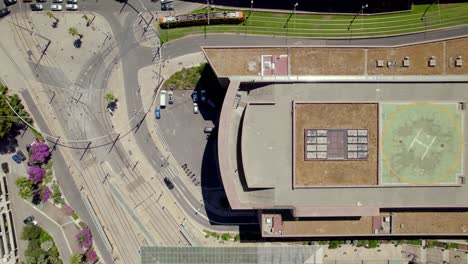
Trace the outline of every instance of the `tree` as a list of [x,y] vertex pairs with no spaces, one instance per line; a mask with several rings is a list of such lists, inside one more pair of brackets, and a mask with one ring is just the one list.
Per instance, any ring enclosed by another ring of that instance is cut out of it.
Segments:
[[34,191],[32,189],[28,188],[22,188],[24,189],[20,189],[19,194],[20,198],[27,200],[31,198],[34,194]]
[[26,188],[27,188],[31,189],[32,185],[32,182],[28,179],[25,177],[20,177],[16,179],[16,183],[15,181],[17,187],[21,189]]
[[97,262],[98,258],[97,254],[96,253],[93,249],[89,249],[85,254],[86,263],[91,263],[93,264]]
[[37,184],[42,181],[44,174],[45,176],[45,171],[41,166],[37,165],[34,165],[28,169],[29,180],[32,181],[33,184]]
[[56,17],[55,16],[53,13],[54,12],[48,11],[47,10],[46,14],[49,18],[53,18],[55,20],[53,24],[52,23],[52,27],[56,28],[58,26],[58,22],[61,21]]
[[84,226],[84,228],[74,237],[77,239],[79,247],[83,249],[88,249],[92,246],[93,240],[92,234],[90,229],[88,226]]
[[79,36],[80,39],[84,37],[83,35],[79,33],[77,29],[75,27],[71,27],[68,29],[68,33],[74,37],[75,36]]
[[23,199],[29,199],[34,195],[34,191],[32,190],[33,184],[34,183],[25,177],[21,177],[17,179],[15,183],[20,190],[19,192],[19,196]]
[[50,155],[50,150],[48,145],[44,142],[40,141],[36,141],[35,143],[31,145],[31,149],[30,150],[31,154],[30,161],[35,162],[44,163]]
[[[0,116],[5,116],[0,119],[0,139],[2,139],[10,133],[14,127],[15,124],[22,124],[22,121],[16,117],[15,112],[23,118],[27,123],[32,123],[32,120],[29,115],[25,110],[18,95],[14,94],[15,95],[8,95],[8,88],[1,83],[0,84]],[[8,102],[14,110],[14,111],[9,107]]]
[[54,244],[54,242],[50,240],[48,240],[40,244],[41,249],[47,252],[48,251],[51,249]]
[[73,264],[81,264],[83,263],[83,259],[84,255],[80,253],[76,254],[75,254],[70,257],[70,263]]
[[23,228],[20,238],[23,240],[35,240],[39,238],[41,234],[42,230],[41,228],[36,225],[25,225]]
[[118,101],[118,98],[114,96],[111,92],[107,92],[109,93],[106,93],[104,97],[107,102],[110,103],[114,103]]

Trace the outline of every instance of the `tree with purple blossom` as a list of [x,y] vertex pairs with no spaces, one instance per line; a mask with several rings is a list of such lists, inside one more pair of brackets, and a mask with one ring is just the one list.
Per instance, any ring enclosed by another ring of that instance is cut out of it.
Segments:
[[40,141],[33,143],[30,150],[31,154],[30,160],[34,162],[37,162],[44,163],[46,159],[50,156],[50,153],[48,145],[45,143]]
[[88,226],[84,226],[83,228],[75,237],[78,241],[78,245],[83,249],[89,249],[92,245],[93,239],[91,231],[89,227]]
[[69,216],[71,216],[74,212],[73,208],[71,208],[68,204],[64,204],[66,205],[63,205],[63,210],[64,210],[66,215]]
[[35,184],[39,183],[43,178],[45,174],[46,171],[38,165],[33,165],[32,167],[28,169],[29,180],[30,180]]
[[50,191],[49,187],[45,186],[45,188],[43,188],[41,194],[43,204],[44,203],[48,201],[51,196],[51,189]]
[[85,257],[85,262],[87,263],[89,263],[93,264],[97,262],[98,258],[98,257],[96,253],[93,249],[90,249],[86,252]]

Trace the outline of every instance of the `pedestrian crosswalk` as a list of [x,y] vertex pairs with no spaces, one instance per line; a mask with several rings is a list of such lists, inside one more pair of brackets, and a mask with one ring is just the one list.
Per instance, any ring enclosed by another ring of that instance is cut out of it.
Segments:
[[172,164],[168,164],[161,172],[162,177],[167,177],[171,179],[175,179],[176,178],[178,174],[177,170]]

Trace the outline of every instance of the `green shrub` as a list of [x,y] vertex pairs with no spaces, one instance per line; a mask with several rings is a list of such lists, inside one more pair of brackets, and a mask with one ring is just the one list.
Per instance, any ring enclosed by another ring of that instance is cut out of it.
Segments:
[[318,241],[319,245],[327,245],[329,242],[330,241]]
[[39,238],[42,232],[42,229],[35,225],[29,224],[24,226],[20,237],[23,240],[34,240]]
[[77,214],[75,212],[70,216],[75,220],[77,220],[79,218]]
[[357,245],[355,246],[360,247],[367,247],[369,243],[369,240],[358,240]]
[[48,233],[45,231],[41,230],[40,236],[39,239],[41,243],[46,242],[44,241],[52,240],[52,238],[49,233]]
[[377,248],[380,244],[379,240],[369,240],[368,247],[369,248]]
[[222,239],[222,240],[226,241],[231,239],[233,237],[228,233],[223,233],[221,237]]
[[328,246],[329,249],[335,249],[339,247],[340,245],[340,241],[336,240],[331,240]]
[[236,235],[234,240],[236,241],[240,241],[240,234],[238,234]]
[[53,200],[54,204],[61,204],[62,200],[62,195],[59,187],[57,183],[54,182],[52,185],[52,194],[51,196]]

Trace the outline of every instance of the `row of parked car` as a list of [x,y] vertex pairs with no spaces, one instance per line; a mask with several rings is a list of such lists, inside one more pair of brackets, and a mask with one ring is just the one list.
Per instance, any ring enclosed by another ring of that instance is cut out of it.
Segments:
[[[2,18],[6,16],[11,13],[10,9],[7,7],[17,3],[17,0],[4,0],[4,3],[6,7],[2,9],[0,9],[0,18]],[[78,0],[66,0],[67,4],[65,5],[65,9],[71,11],[77,11],[78,9]],[[53,0],[51,1],[56,4],[54,4],[50,5],[50,10],[55,11],[60,11],[64,8],[59,4],[64,2],[64,0]],[[32,11],[43,11],[45,7],[41,4],[31,4],[30,6]],[[47,0],[36,0],[37,3],[43,3],[47,2]],[[32,2],[32,0],[23,0],[23,2]]]

